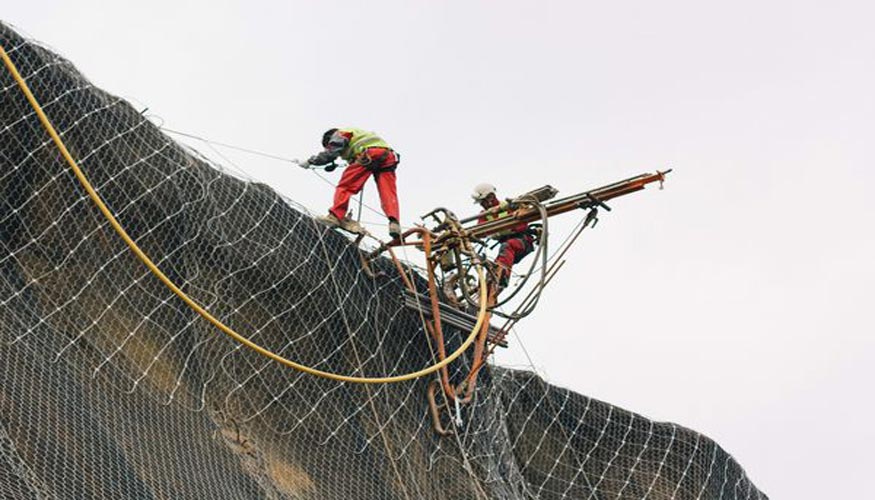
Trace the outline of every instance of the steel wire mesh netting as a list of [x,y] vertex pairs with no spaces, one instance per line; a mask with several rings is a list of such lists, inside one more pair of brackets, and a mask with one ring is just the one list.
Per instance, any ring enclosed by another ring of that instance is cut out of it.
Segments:
[[[454,436],[439,438],[432,428],[425,392],[431,377],[404,383],[368,386],[331,381],[292,371],[232,341],[187,307],[133,255],[85,193],[6,68],[0,71],[0,396],[0,495],[11,498],[600,498],[764,498],[729,454],[704,436],[673,424],[657,423],[619,408],[549,385],[530,373],[491,367],[481,375],[474,402],[461,410],[462,423]],[[402,306],[402,280],[388,260],[375,261],[379,278],[363,272],[356,246],[265,186],[239,179],[171,140],[126,102],[91,85],[68,61],[0,23],[0,40],[71,152],[124,228],[178,286],[229,326],[276,353],[326,371],[363,376],[393,376],[425,368],[434,361],[419,314]],[[471,366],[469,357],[452,364],[451,375],[459,381]],[[460,344],[466,332],[449,330],[449,349]]]

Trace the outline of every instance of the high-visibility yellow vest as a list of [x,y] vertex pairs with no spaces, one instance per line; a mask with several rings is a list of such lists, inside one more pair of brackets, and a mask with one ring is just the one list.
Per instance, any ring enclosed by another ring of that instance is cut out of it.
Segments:
[[490,213],[485,216],[485,221],[491,221],[506,217],[510,214],[508,207],[509,203],[506,201],[500,201],[496,212]]
[[348,162],[351,162],[368,148],[377,147],[390,149],[389,145],[375,133],[361,129],[351,128],[345,128],[338,130],[341,132],[351,133],[352,135],[346,148],[339,155]]
[[[485,221],[489,222],[510,216],[509,202],[503,200],[499,202],[498,211],[485,215]],[[514,227],[495,234],[494,237],[499,238],[511,235],[518,232],[519,227]]]

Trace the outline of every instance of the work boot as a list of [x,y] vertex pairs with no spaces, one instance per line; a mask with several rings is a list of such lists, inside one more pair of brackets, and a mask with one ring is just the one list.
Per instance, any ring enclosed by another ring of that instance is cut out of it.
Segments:
[[511,273],[510,269],[506,268],[502,266],[499,266],[499,271],[498,275],[499,275],[498,283],[501,288],[506,288],[509,284]]
[[317,216],[316,219],[317,221],[326,225],[330,227],[342,227],[342,223],[333,213],[329,212],[327,215]]
[[511,270],[499,264],[495,263],[494,268],[495,273],[492,275],[492,279],[495,286],[495,293],[496,297],[499,295],[508,287],[511,275]]
[[393,240],[401,240],[401,230],[400,223],[394,219],[390,219],[388,227],[389,234]]
[[340,227],[345,230],[352,233],[360,234],[364,232],[363,228],[358,222],[346,217],[340,222]]

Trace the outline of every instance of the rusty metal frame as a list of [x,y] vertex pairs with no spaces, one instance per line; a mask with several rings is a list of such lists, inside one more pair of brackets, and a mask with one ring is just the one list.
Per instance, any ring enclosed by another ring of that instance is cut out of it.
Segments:
[[[446,349],[441,319],[440,300],[435,274],[437,268],[446,273],[440,259],[448,252],[452,252],[456,270],[461,279],[465,274],[462,253],[477,262],[479,258],[472,247],[472,242],[493,236],[524,222],[529,223],[578,209],[591,209],[582,226],[556,258],[555,262],[544,270],[539,287],[530,291],[519,306],[518,310],[529,307],[536,302],[540,292],[552,279],[565,263],[562,258],[584,229],[596,225],[598,208],[610,209],[604,204],[608,200],[645,189],[649,183],[664,182],[668,170],[633,177],[592,190],[543,204],[530,202],[523,197],[515,201],[517,205],[510,216],[483,223],[478,222],[485,216],[497,210],[491,209],[461,220],[448,210],[440,207],[422,217],[432,217],[437,225],[432,231],[420,225],[403,233],[400,239],[383,244],[368,256],[362,256],[362,263],[369,275],[374,274],[367,262],[387,250],[407,287],[415,296],[416,290],[393,250],[394,247],[413,246],[425,252],[426,268],[431,319],[423,318],[426,329],[436,346],[438,360],[446,360]],[[496,305],[497,289],[495,284],[490,284],[487,300],[487,315],[475,342],[471,369],[461,383],[454,386],[450,380],[448,367],[444,366],[438,373],[438,379],[429,383],[426,395],[435,432],[442,436],[452,435],[454,431],[444,426],[441,420],[441,410],[437,402],[436,393],[439,386],[447,403],[468,404],[473,398],[479,373],[498,344],[494,342],[487,350],[492,310]],[[512,313],[507,319],[494,340],[502,341],[521,316]],[[471,300],[463,282],[461,288],[465,301]],[[407,236],[418,235],[418,240],[406,241]]]

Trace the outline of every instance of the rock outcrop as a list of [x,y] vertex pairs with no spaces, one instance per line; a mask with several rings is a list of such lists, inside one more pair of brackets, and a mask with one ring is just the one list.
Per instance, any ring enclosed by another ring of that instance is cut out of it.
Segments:
[[[765,499],[732,457],[710,439],[678,425],[659,422],[549,384],[531,373],[493,367],[482,374],[474,403],[461,411],[463,424],[454,436],[438,437],[432,429],[424,392],[430,378],[403,383],[371,386],[332,382],[289,370],[236,344],[184,305],[135,258],[86,196],[6,69],[0,70],[0,411],[0,496],[11,498],[220,498],[383,499],[538,498]],[[402,307],[402,282],[390,262],[376,261],[377,279],[362,272],[356,247],[340,234],[326,228],[266,186],[235,178],[170,139],[126,102],[94,87],[67,61],[0,22],[0,40],[87,175],[127,231],[172,280],[224,322],[275,352],[327,371],[368,376],[401,374],[429,366],[433,358],[418,314]],[[454,376],[467,371],[469,359],[454,363]],[[450,346],[459,344],[463,332],[450,330]]]

